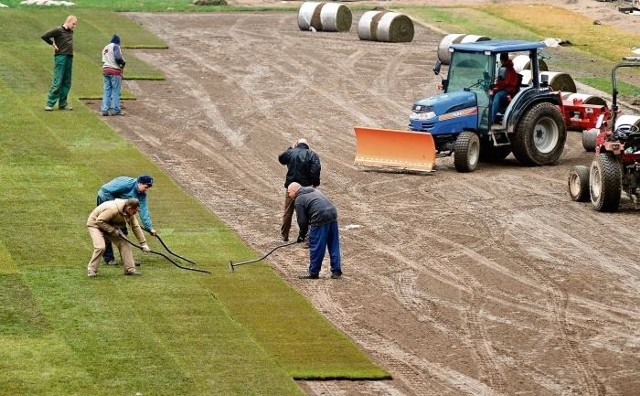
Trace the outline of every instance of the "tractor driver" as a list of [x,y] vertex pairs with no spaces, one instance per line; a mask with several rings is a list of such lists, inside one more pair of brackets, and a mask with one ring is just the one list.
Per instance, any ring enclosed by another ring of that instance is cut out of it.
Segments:
[[518,75],[514,68],[513,62],[509,58],[509,53],[501,53],[499,57],[501,65],[495,84],[493,84],[489,92],[489,94],[493,99],[491,111],[491,123],[497,123],[496,116],[502,104],[508,95],[515,95],[519,90],[519,82]]

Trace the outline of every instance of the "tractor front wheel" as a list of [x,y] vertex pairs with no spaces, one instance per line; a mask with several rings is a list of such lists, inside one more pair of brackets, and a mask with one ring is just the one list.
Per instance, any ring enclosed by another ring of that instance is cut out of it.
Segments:
[[563,151],[567,135],[565,122],[561,113],[557,106],[548,102],[542,102],[531,107],[517,124],[514,138],[512,142],[512,151],[517,160],[525,165],[530,166],[552,165],[559,159]]
[[568,191],[570,196],[573,201],[581,202],[585,202],[589,200],[589,167],[582,165],[577,165],[572,168],[569,174],[568,183]]
[[620,164],[615,155],[611,153],[602,153],[597,155],[590,167],[589,184],[589,188],[592,204],[597,211],[604,212],[616,212],[619,206],[621,197],[622,169]]
[[454,144],[454,163],[455,169],[459,172],[466,173],[475,171],[478,165],[480,154],[480,141],[479,137],[475,132],[465,131],[459,134]]

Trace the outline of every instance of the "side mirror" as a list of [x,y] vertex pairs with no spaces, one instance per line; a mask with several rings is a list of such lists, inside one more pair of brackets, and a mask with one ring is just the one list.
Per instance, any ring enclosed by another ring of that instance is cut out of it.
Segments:
[[549,86],[549,76],[545,74],[541,74],[540,77],[541,85],[542,87],[546,87]]
[[435,75],[439,75],[441,68],[442,63],[441,62],[439,59],[434,66],[433,69]]

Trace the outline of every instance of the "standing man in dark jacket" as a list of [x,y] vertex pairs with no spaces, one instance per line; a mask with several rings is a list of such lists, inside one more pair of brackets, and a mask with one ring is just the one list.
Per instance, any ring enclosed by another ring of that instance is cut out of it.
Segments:
[[[301,138],[278,157],[279,161],[282,165],[286,165],[288,169],[284,185],[286,190],[291,183],[295,182],[303,186],[311,186],[316,187],[320,185],[320,180],[321,164],[318,155],[310,149],[306,139]],[[294,209],[294,201],[286,191],[284,205],[284,212],[282,217],[281,234],[283,241],[288,241]]]
[[336,206],[321,191],[312,187],[303,187],[298,183],[294,182],[289,185],[287,191],[290,198],[294,200],[297,220],[300,229],[297,242],[303,242],[309,230],[309,239],[310,261],[308,273],[299,278],[304,279],[318,279],[325,253],[328,247],[330,259],[331,279],[338,279],[342,276],[340,251],[339,232],[337,220],[338,216]]
[[45,111],[52,111],[57,101],[60,110],[71,110],[73,109],[68,102],[68,94],[71,89],[73,57],[73,32],[77,23],[77,19],[74,15],[69,15],[62,26],[57,27],[43,34],[41,38],[54,49],[54,70],[50,90],[48,94],[47,103],[45,107]]

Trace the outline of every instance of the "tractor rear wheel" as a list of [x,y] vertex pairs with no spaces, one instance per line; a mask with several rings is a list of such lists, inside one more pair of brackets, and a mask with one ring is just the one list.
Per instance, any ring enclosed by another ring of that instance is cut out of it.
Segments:
[[561,113],[557,106],[548,102],[544,102],[533,105],[517,124],[514,138],[512,142],[512,150],[516,159],[525,165],[530,166],[552,165],[559,159],[563,151],[567,135],[565,122]]
[[589,167],[582,165],[577,165],[572,168],[569,174],[568,183],[568,191],[570,196],[573,201],[584,202],[588,201],[590,197],[589,192]]
[[616,212],[619,206],[621,197],[622,169],[620,164],[615,155],[611,153],[602,153],[597,155],[590,167],[589,184],[589,188],[592,204],[597,211],[604,212]]
[[480,141],[479,137],[475,132],[465,131],[459,134],[454,144],[454,163],[455,169],[459,172],[466,173],[475,171],[478,165],[480,154]]

